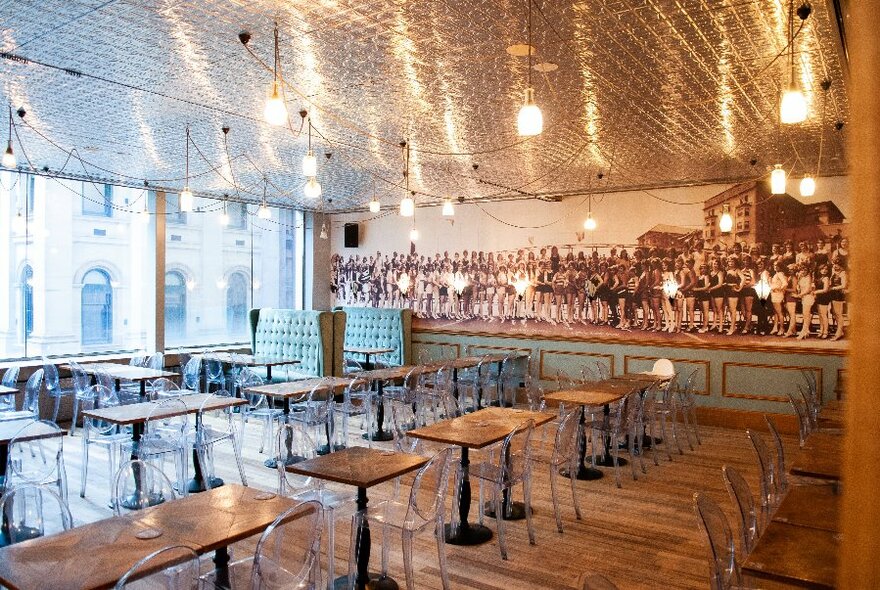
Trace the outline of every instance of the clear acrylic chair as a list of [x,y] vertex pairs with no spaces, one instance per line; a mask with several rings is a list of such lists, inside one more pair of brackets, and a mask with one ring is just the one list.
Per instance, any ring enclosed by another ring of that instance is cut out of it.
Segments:
[[[645,420],[650,426],[651,446],[655,465],[658,465],[656,449],[661,443],[668,460],[672,461],[672,444],[679,454],[684,454],[678,440],[677,421],[678,406],[676,400],[676,390],[677,374],[661,384],[656,384],[650,387],[645,397],[644,404]],[[671,442],[667,432],[667,420],[670,426]]]
[[590,432],[591,450],[591,457],[606,453],[606,445],[611,454],[617,488],[622,488],[619,465],[619,456],[622,443],[630,456],[629,459],[633,481],[638,479],[637,460],[642,472],[646,472],[643,458],[644,450],[642,445],[644,426],[643,418],[645,399],[651,395],[650,389],[643,398],[639,389],[635,389],[618,402],[611,405],[608,415],[593,413],[585,421],[584,428]]
[[278,474],[278,494],[302,501],[319,501],[324,510],[327,551],[327,589],[333,590],[335,577],[335,521],[347,507],[354,507],[354,495],[337,492],[326,488],[324,480],[292,473],[286,470],[287,458],[293,456],[298,461],[311,459],[316,456],[316,446],[299,424],[281,424],[276,437],[276,466]]
[[596,373],[600,380],[605,380],[610,379],[611,375],[611,370],[609,365],[601,361],[597,361],[595,364]]
[[[342,402],[332,402],[331,409],[332,413],[330,420],[334,422],[333,430],[336,434],[336,440],[334,440],[334,448],[344,448],[348,446],[350,434],[350,423],[352,418],[361,417],[362,430],[366,433],[366,445],[372,449],[373,428],[374,430],[373,418],[375,414],[374,407],[377,402],[377,393],[371,390],[371,381],[360,379],[355,377],[344,390]],[[336,429],[335,424],[336,417],[341,417],[341,428]]]
[[357,562],[358,534],[362,529],[360,523],[365,520],[382,528],[381,577],[387,578],[390,545],[389,540],[391,530],[400,531],[402,542],[405,577],[407,590],[415,590],[413,563],[413,540],[416,534],[427,531],[433,534],[437,543],[441,587],[446,590],[450,587],[447,571],[444,526],[445,500],[448,488],[451,449],[445,448],[432,457],[417,473],[407,501],[389,499],[368,506],[366,510],[356,513],[353,520],[351,538],[351,558],[349,562],[349,581],[354,580],[354,567]]
[[196,392],[201,392],[202,359],[198,356],[192,356],[183,367],[181,380],[185,389]]
[[[253,556],[230,563],[228,567],[230,590],[249,589],[276,589],[319,590],[321,586],[321,567],[320,552],[324,518],[322,505],[316,501],[304,501],[281,513],[260,537]],[[200,577],[204,588],[223,587],[217,584],[216,569]]]
[[271,437],[274,430],[274,424],[283,418],[283,410],[272,407],[267,396],[248,392],[247,388],[262,386],[264,382],[262,378],[248,368],[242,368],[237,375],[236,381],[243,398],[248,401],[248,405],[242,408],[245,424],[252,419],[260,420],[262,427],[259,452],[263,453],[267,447],[271,450]]
[[694,507],[698,522],[706,537],[708,546],[709,560],[710,590],[727,590],[742,586],[742,577],[736,556],[734,536],[724,513],[718,505],[706,495],[701,493],[694,493]]
[[803,399],[790,391],[787,392],[790,403],[796,414],[798,423],[799,446],[803,448],[809,435],[812,431],[812,425],[809,416],[807,406]]
[[218,389],[226,389],[226,376],[224,372],[224,366],[222,362],[211,358],[207,358],[211,351],[206,351],[205,355],[202,359],[203,369],[205,376],[206,392],[210,392],[213,385]]
[[[85,497],[89,460],[89,452],[92,445],[96,445],[107,450],[109,470],[108,478],[109,484],[109,497],[112,504],[115,493],[113,486],[122,447],[131,442],[129,433],[122,431],[117,424],[83,415],[82,442],[82,461],[80,489],[80,497]],[[95,385],[88,388],[81,401],[83,411],[120,406],[116,392],[102,385]]]
[[188,476],[188,452],[191,448],[189,419],[187,414],[185,402],[178,398],[167,398],[153,403],[154,407],[150,411],[146,420],[142,437],[136,444],[129,442],[126,446],[129,451],[133,448],[133,455],[138,459],[154,463],[162,470],[166,458],[171,458],[174,464],[178,495],[186,495]]
[[731,499],[737,508],[740,519],[740,539],[741,555],[743,559],[749,555],[761,531],[758,517],[758,513],[750,487],[741,473],[732,467],[725,464],[722,468],[723,478]]
[[52,422],[57,422],[62,397],[74,396],[75,392],[73,388],[66,389],[61,387],[57,366],[45,357],[43,357],[44,384],[45,384],[46,395],[54,400],[54,405],[52,417]]
[[693,370],[689,375],[686,380],[683,388],[676,388],[675,391],[674,403],[682,418],[685,435],[691,451],[695,450],[691,440],[692,433],[696,441],[697,445],[701,444],[696,414],[696,403],[694,393],[695,381],[696,383],[697,370]]
[[12,544],[67,530],[73,527],[73,521],[68,505],[60,495],[52,489],[42,485],[25,484],[7,489],[0,499],[0,514],[3,520],[3,527],[0,531],[0,538],[5,537],[8,543]]
[[241,453],[241,434],[237,424],[241,414],[235,414],[230,406],[213,410],[207,409],[214,401],[232,397],[226,390],[217,390],[210,396],[205,398],[196,416],[194,448],[202,474],[208,488],[212,487],[213,483],[216,478],[214,449],[218,444],[226,442],[231,445],[242,485],[247,486],[247,480],[244,470]]
[[118,581],[114,589],[145,590],[157,589],[168,590],[192,590],[199,587],[199,572],[200,568],[198,556],[192,548],[182,545],[166,547],[149,554],[134,565]]
[[775,464],[776,487],[781,500],[788,489],[789,484],[785,458],[785,451],[783,441],[773,419],[769,415],[764,415],[764,419],[774,443],[776,450],[776,459]]
[[37,369],[28,379],[25,385],[25,391],[23,405],[21,410],[15,410],[14,408],[0,414],[0,421],[30,419],[39,420],[39,402],[43,379],[44,369]]
[[[315,443],[319,445],[317,449],[318,454],[324,454],[332,452],[334,438],[332,430],[332,420],[333,389],[328,382],[322,380],[313,387],[308,394],[292,404],[291,411],[288,417],[288,421],[299,422]],[[320,442],[326,439],[326,445]]]
[[113,479],[113,503],[114,511],[117,516],[125,514],[130,511],[141,510],[176,498],[172,483],[164,473],[155,466],[140,460],[131,460],[122,465]]
[[[553,448],[549,455],[540,451],[536,453],[533,447],[530,457],[532,461],[545,464],[549,467],[551,495],[556,523],[558,532],[564,533],[558,496],[558,485],[559,472],[562,468],[566,468],[570,474],[578,472],[579,448],[579,430],[580,408],[575,408],[565,412],[559,422],[556,432]],[[576,477],[566,478],[570,484],[574,508],[577,520],[581,520],[581,513],[577,496]]]
[[529,371],[531,364],[531,355],[521,357],[508,356],[502,361],[501,368],[501,372],[498,378],[498,397],[501,404],[509,407],[516,406],[527,387],[527,380],[530,376]]
[[156,370],[164,370],[164,352],[156,352],[145,359],[144,366],[146,368],[150,368]]
[[[5,488],[9,489],[18,485],[51,485],[56,487],[61,498],[67,503],[68,497],[66,474],[63,450],[63,431],[53,422],[44,420],[27,422],[15,433],[8,445]],[[41,436],[47,431],[55,432],[54,436]],[[41,438],[33,438],[38,432]]]
[[70,435],[74,435],[77,424],[80,407],[85,398],[89,395],[89,389],[91,384],[90,379],[83,369],[80,364],[71,360],[68,364],[70,368],[74,389],[73,408]]
[[170,379],[166,378],[160,378],[150,382],[149,399],[154,400],[170,397],[176,397],[186,393],[183,389],[182,391],[179,385]]
[[[0,385],[15,389],[19,388],[17,382],[20,370],[20,365],[12,365],[4,373],[2,379],[0,379]],[[7,412],[11,412],[15,411],[16,397],[13,395],[2,395],[0,398],[0,420],[2,420],[2,415]]]
[[503,441],[497,454],[491,452],[486,461],[470,465],[469,470],[470,477],[480,481],[479,521],[481,525],[484,518],[484,484],[491,486],[491,495],[496,519],[499,549],[503,560],[508,559],[505,531],[505,511],[509,512],[512,507],[510,495],[514,486],[522,483],[529,541],[532,545],[536,544],[531,511],[531,476],[530,441],[534,426],[534,420],[528,420],[512,431]]
[[777,489],[775,461],[763,438],[758,433],[748,429],[746,432],[756,455],[760,472],[760,490],[761,522],[762,526],[768,521],[777,503]]

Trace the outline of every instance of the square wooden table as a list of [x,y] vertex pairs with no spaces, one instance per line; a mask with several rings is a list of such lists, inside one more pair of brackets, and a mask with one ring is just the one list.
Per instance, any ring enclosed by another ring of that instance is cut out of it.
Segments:
[[774,521],[770,522],[759,538],[753,550],[742,566],[743,573],[758,578],[788,583],[811,588],[835,588],[839,542],[839,534],[825,530]]
[[364,359],[364,367],[366,370],[370,370],[374,368],[371,360],[371,356],[394,352],[396,348],[382,347],[350,346],[345,345],[343,349],[344,353],[363,355]]
[[468,518],[471,500],[471,487],[469,477],[469,449],[479,449],[501,441],[523,423],[532,419],[537,427],[553,420],[555,415],[551,413],[499,407],[490,407],[452,419],[442,421],[423,427],[408,431],[409,436],[439,443],[455,445],[461,447],[459,483],[459,524],[456,530],[447,524],[446,535],[446,542],[456,545],[474,545],[488,542],[492,537],[492,531],[483,525],[469,523]]
[[[172,409],[168,408],[156,412],[158,402],[146,402],[87,410],[83,412],[84,416],[123,426],[129,424],[132,428],[132,460],[137,459],[137,446],[143,434],[144,425],[148,418],[168,418],[188,414],[196,414],[196,428],[200,427],[200,411],[214,411],[248,404],[247,400],[233,397],[216,397],[209,394],[191,393],[168,399],[176,399],[184,402],[184,407]],[[200,492],[206,489],[223,485],[223,480],[214,477],[209,485],[205,480],[194,448],[193,452],[194,476],[188,485],[189,492]]]
[[[121,380],[139,383],[141,401],[146,400],[146,382],[162,378],[175,378],[180,376],[176,373],[150,368],[107,362],[95,362],[93,363],[85,363],[80,366],[85,373],[93,377],[99,372],[105,373],[114,379],[117,393],[121,390]],[[60,366],[68,370],[72,370],[70,366],[65,364]]]
[[772,520],[794,525],[821,529],[833,532],[840,532],[839,515],[840,511],[841,497],[838,485],[836,483],[825,485],[816,485],[808,484],[791,486],[773,516]]
[[[299,364],[301,361],[297,359],[287,357],[233,353],[227,352],[210,352],[206,353],[201,353],[193,356],[206,360],[210,360],[219,362],[225,365],[238,365],[251,367],[260,366],[265,366],[267,380],[271,380],[271,370],[273,366],[277,366]],[[206,381],[206,368],[203,363],[202,367],[203,377]]]
[[797,452],[790,468],[792,474],[837,481],[841,479],[841,466],[843,436],[839,434],[834,434],[819,432],[815,432],[808,437],[803,448]]
[[[580,406],[579,429],[579,459],[578,470],[575,477],[580,480],[596,480],[604,476],[602,471],[585,465],[586,455],[586,436],[585,425],[586,408],[602,406],[605,417],[610,415],[610,405],[620,401],[635,390],[650,386],[654,381],[640,380],[634,381],[628,380],[610,379],[608,380],[586,383],[571,389],[545,393],[544,400],[556,404],[576,405]],[[597,459],[596,464],[604,466],[614,466],[610,445],[610,437],[605,437],[605,452],[603,457]],[[617,465],[625,465],[628,461],[619,457]],[[563,475],[572,476],[567,470],[563,470]]]
[[[101,590],[111,588],[140,559],[157,550],[172,545],[187,545],[200,555],[213,551],[218,581],[228,581],[228,545],[263,532],[280,513],[296,505],[296,501],[251,488],[230,484],[221,488],[167,502],[139,511],[86,524],[61,533],[38,538],[0,549],[0,583],[12,590]],[[161,532],[160,536],[143,535],[145,531]]]
[[[360,447],[349,447],[343,450],[286,466],[287,471],[306,476],[313,477],[357,487],[357,497],[356,504],[358,512],[366,510],[368,504],[367,489],[378,484],[388,481],[406,473],[420,468],[428,462],[428,458],[411,454]],[[365,589],[370,582],[370,574],[368,569],[371,543],[369,525],[366,518],[359,518],[357,538],[358,538],[356,587],[360,590]],[[391,578],[383,578],[382,583],[383,587],[397,587]]]

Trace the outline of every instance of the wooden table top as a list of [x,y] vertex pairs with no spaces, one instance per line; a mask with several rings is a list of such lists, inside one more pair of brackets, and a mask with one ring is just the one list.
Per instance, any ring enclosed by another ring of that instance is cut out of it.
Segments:
[[575,388],[545,393],[544,398],[547,402],[587,406],[602,406],[619,401],[634,390],[632,382],[614,382],[609,380],[584,384]]
[[236,364],[246,366],[273,366],[298,364],[302,361],[296,359],[284,357],[244,354],[224,352],[216,352],[214,353],[203,353],[192,356],[204,359],[217,361],[227,364]]
[[245,388],[244,391],[251,394],[264,395],[282,398],[304,396],[311,392],[313,388],[319,385],[326,387],[332,387],[335,391],[346,387],[355,379],[360,379],[360,375],[358,374],[350,378],[338,377],[325,377],[266,384],[258,386]]
[[753,550],[741,568],[743,573],[759,578],[797,583],[811,588],[834,588],[835,584],[839,546],[839,534],[830,531],[771,521],[759,538]]
[[4,385],[0,385],[0,395],[10,395],[15,394],[19,392],[19,390],[15,388],[6,386]]
[[357,354],[371,355],[388,353],[396,350],[395,348],[381,347],[371,347],[351,346],[345,345],[342,352]]
[[[90,375],[100,371],[108,374],[113,378],[136,382],[165,378],[178,377],[177,373],[154,369],[146,367],[140,367],[116,363],[104,362],[97,362],[93,363],[87,363],[80,365],[83,371]],[[70,370],[70,365],[61,365],[61,367]]]
[[821,529],[833,532],[839,532],[839,512],[841,496],[836,485],[792,485],[773,516],[772,520],[794,525]]
[[390,367],[359,372],[354,374],[357,378],[373,381],[381,381],[400,380],[405,378],[413,368],[422,368],[424,373],[436,372],[443,365],[404,365],[400,366]]
[[[122,425],[141,423],[145,422],[160,402],[150,401],[146,402],[83,411],[83,415]],[[230,397],[215,398],[205,404],[206,399],[213,396],[209,394],[195,393],[167,399],[179,399],[185,403],[185,408],[169,408],[152,414],[153,418],[164,418],[187,414],[196,413],[204,406],[204,411],[211,411],[234,406],[246,405],[248,401],[242,398]]]
[[[0,549],[0,583],[14,590],[24,590],[50,588],[54,590],[95,590],[112,588],[120,577],[140,559],[157,550],[172,545],[188,545],[200,554],[262,532],[280,513],[296,504],[294,500],[273,495],[265,500],[256,499],[267,493],[233,484],[228,484],[203,493],[195,494],[123,516],[109,518],[74,528],[64,532],[23,542]],[[162,530],[162,535],[153,539],[138,539],[135,534],[146,529]]]
[[663,381],[669,380],[673,377],[671,376],[656,375],[652,373],[625,373],[621,375],[612,377],[612,379],[635,381],[644,381],[648,382]]
[[557,416],[553,413],[509,408],[490,407],[456,418],[435,423],[431,425],[408,431],[409,436],[426,440],[469,448],[478,449],[502,440],[519,425],[528,420],[534,420],[536,426],[549,422]]
[[[0,421],[0,445],[7,445],[16,435],[21,429],[33,423],[33,419]],[[39,439],[65,435],[67,431],[54,429],[42,422],[30,430],[27,437],[23,437],[21,440],[35,440]]]
[[822,432],[815,432],[808,437],[804,447],[797,452],[789,470],[792,474],[831,480],[841,480],[842,446],[843,439],[842,435]]
[[348,447],[342,450],[290,465],[285,468],[290,472],[363,488],[367,488],[384,482],[421,467],[428,462],[428,458],[412,454],[362,447]]

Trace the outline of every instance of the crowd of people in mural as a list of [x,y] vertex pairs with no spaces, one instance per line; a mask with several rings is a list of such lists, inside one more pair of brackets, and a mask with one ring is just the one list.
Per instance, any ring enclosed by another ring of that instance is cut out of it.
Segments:
[[497,252],[468,250],[430,254],[423,253],[334,256],[331,281],[339,304],[411,308],[419,318],[508,322],[540,321],[555,325],[605,325],[625,330],[771,335],[804,339],[810,337],[837,339],[843,338],[846,312],[848,238],[840,238],[751,246],[735,243],[728,247],[703,248],[702,242],[677,248],[584,248],[552,246]]

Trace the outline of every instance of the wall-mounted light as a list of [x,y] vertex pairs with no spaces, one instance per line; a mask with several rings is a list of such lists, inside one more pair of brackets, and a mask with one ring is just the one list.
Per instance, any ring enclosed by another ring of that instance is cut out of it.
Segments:
[[816,183],[812,176],[806,174],[800,182],[800,195],[803,197],[812,197],[815,193],[816,187]]
[[762,276],[760,280],[754,285],[754,287],[756,294],[763,304],[767,299],[770,295],[771,291],[771,286],[769,282],[766,278]]
[[404,294],[409,290],[410,284],[410,278],[408,273],[404,272],[398,277],[397,285],[401,293]]
[[668,278],[663,282],[662,286],[663,292],[669,300],[674,300],[677,295],[679,291],[679,284],[673,278]]
[[729,211],[728,205],[724,205],[722,214],[719,220],[719,228],[721,232],[726,234],[731,232],[733,228],[733,219]]

